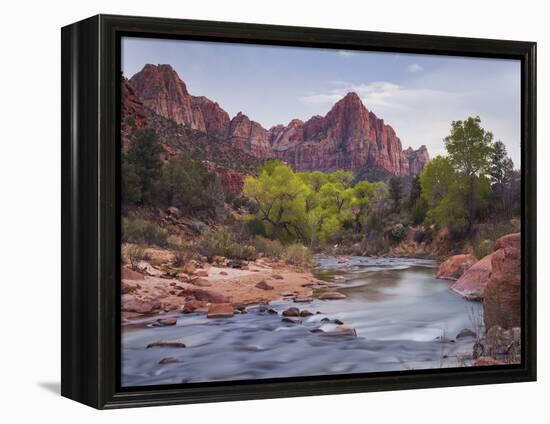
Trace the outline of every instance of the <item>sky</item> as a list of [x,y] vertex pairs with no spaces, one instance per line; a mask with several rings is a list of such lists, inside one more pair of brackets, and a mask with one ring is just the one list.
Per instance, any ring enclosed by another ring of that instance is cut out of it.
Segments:
[[411,54],[337,50],[176,40],[168,40],[124,37],[122,41],[122,72],[128,79],[142,69],[145,64],[170,64],[177,72],[193,96],[205,96],[219,103],[232,117],[241,111],[268,129],[277,124],[286,124],[294,118],[306,120],[315,115],[325,115],[335,103],[350,91],[356,92],[367,108],[394,128],[405,149],[410,145],[415,149],[425,143],[432,157],[445,154],[443,139],[449,134],[451,121],[479,115],[484,128],[505,144],[516,168],[520,166],[520,61],[505,59],[487,59]]

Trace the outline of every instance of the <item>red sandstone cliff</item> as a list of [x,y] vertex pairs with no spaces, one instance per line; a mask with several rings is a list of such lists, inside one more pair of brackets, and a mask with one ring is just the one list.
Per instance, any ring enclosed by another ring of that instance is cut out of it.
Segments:
[[232,118],[216,103],[205,97],[192,96],[174,69],[169,65],[147,65],[130,79],[130,87],[145,106],[162,117],[230,143],[239,150],[260,159],[276,157],[288,163],[296,170],[320,170],[325,171],[338,169],[355,170],[366,167],[383,170],[392,175],[408,176],[418,174],[430,160],[426,147],[422,146],[416,151],[411,148],[403,151],[401,142],[393,128],[366,108],[356,93],[349,93],[334,105],[325,116],[315,116],[304,122],[295,118],[287,126],[279,125],[267,130],[259,124],[240,112]]

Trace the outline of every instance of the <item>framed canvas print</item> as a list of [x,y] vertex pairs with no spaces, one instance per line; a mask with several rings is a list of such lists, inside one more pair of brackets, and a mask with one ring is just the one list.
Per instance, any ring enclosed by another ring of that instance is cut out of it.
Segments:
[[528,381],[536,379],[536,168],[536,116],[535,43],[198,21],[98,15],[62,29],[62,395],[97,408],[105,408]]

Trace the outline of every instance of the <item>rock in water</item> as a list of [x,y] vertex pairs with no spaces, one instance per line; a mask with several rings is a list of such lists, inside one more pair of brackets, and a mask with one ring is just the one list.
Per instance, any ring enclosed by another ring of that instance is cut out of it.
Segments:
[[273,286],[269,285],[265,280],[263,280],[261,281],[255,285],[255,287],[264,290],[272,290],[274,289]]
[[162,365],[167,364],[180,362],[174,357],[165,357],[160,359],[159,364]]
[[282,312],[282,315],[286,317],[296,317],[300,316],[300,312],[298,308],[294,307],[291,307]]
[[162,319],[158,319],[157,322],[159,324],[162,326],[171,326],[176,325],[177,321],[177,319],[173,318],[166,318]]
[[224,318],[233,317],[234,313],[234,306],[230,303],[220,303],[218,304],[211,304],[208,310],[207,318]]
[[470,254],[463,254],[459,255],[455,255],[450,257],[439,266],[437,271],[436,278],[456,280],[460,278],[464,273],[467,270],[477,262],[476,258]]
[[477,262],[464,272],[460,278],[455,282],[451,288],[452,290],[461,296],[469,300],[482,300],[485,287],[491,275],[492,269],[492,258],[493,254],[491,254],[484,257],[484,258]]
[[320,300],[334,300],[345,299],[346,297],[347,296],[343,294],[338,292],[325,292],[319,295],[319,297]]
[[477,336],[477,334],[473,331],[469,329],[463,329],[456,335],[456,339],[469,338],[476,338]]
[[334,330],[330,331],[323,331],[322,335],[331,336],[357,336],[356,330],[352,326],[343,324],[345,325],[337,325]]
[[147,348],[158,347],[168,347],[181,348],[185,348],[186,346],[183,342],[176,340],[160,340],[155,342],[154,342],[147,345]]

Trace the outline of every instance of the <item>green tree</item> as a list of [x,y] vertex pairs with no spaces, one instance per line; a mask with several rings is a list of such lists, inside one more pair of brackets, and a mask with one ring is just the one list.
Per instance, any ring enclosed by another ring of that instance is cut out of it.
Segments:
[[399,212],[401,205],[401,200],[403,196],[403,188],[401,180],[398,176],[392,176],[389,181],[389,195],[392,202],[393,210],[395,212]]
[[466,205],[468,226],[472,226],[476,212],[480,209],[480,205],[476,203],[477,196],[475,192],[478,178],[485,175],[488,171],[490,166],[490,157],[493,150],[492,142],[493,140],[493,134],[481,127],[481,119],[477,116],[475,117],[470,117],[463,121],[453,121],[451,125],[451,132],[444,140],[450,162],[453,167],[463,178],[465,184],[464,186],[465,198],[463,199]]
[[258,209],[255,217],[263,222],[267,230],[267,234],[273,238],[277,238],[283,241],[290,241],[298,238],[306,242],[310,240],[307,233],[308,223],[306,213],[306,199],[309,193],[309,188],[292,170],[288,165],[277,161],[271,161],[261,168],[258,177],[247,177],[244,184],[243,193],[256,202]]
[[134,200],[138,205],[153,206],[157,192],[156,187],[162,168],[162,162],[160,155],[163,149],[158,142],[156,134],[151,128],[144,128],[136,131],[131,141],[123,158],[122,170],[123,176],[123,187],[129,190],[127,198],[126,193],[122,193],[123,199]]
[[361,232],[363,229],[365,221],[372,208],[373,200],[380,189],[384,184],[380,182],[376,183],[371,183],[367,181],[362,181],[353,186],[353,193],[351,203],[351,210],[353,217],[354,228],[357,233]]

